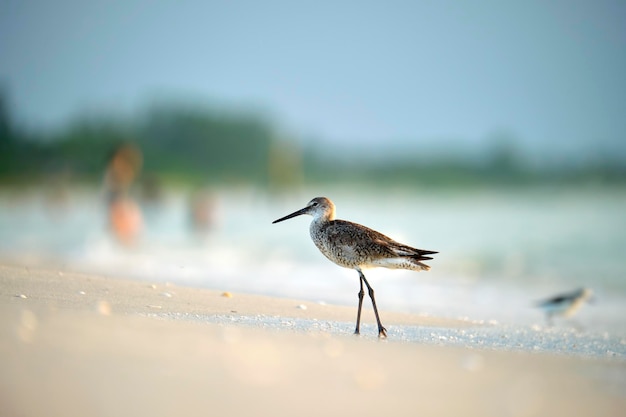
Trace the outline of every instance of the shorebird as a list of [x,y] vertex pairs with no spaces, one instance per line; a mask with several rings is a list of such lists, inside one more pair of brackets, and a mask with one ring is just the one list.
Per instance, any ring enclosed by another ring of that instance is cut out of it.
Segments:
[[273,224],[304,214],[311,215],[313,219],[310,225],[310,236],[314,243],[324,256],[336,264],[343,267],[356,270],[360,279],[360,290],[358,294],[358,307],[355,334],[360,334],[360,326],[361,312],[364,295],[363,283],[367,286],[369,296],[371,300],[378,327],[378,337],[387,338],[387,332],[379,317],[373,289],[368,282],[363,272],[364,268],[383,267],[393,269],[404,269],[416,271],[427,271],[431,268],[420,261],[433,259],[427,256],[439,252],[414,248],[397,242],[381,233],[359,224],[343,220],[335,220],[335,206],[331,200],[325,197],[315,197],[305,207],[293,213],[274,221]]
[[556,315],[566,317],[570,317],[576,313],[581,308],[585,301],[590,301],[593,294],[592,290],[587,288],[581,288],[571,292],[557,295],[545,300],[540,301],[535,304],[540,308],[543,309],[546,314],[546,318],[548,325],[553,325],[552,318]]

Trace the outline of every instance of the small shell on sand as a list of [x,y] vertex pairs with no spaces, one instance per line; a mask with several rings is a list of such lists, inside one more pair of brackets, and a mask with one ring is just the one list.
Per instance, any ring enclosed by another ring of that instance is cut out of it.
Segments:
[[227,291],[221,294],[222,297],[231,298],[234,296],[229,292]]

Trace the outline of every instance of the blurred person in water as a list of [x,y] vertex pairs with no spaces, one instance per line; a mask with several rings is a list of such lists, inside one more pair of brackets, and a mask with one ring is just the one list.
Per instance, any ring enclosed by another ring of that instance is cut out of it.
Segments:
[[217,205],[215,197],[208,189],[201,189],[196,191],[190,196],[189,205],[189,219],[192,232],[201,236],[213,230],[216,225],[216,205]]
[[142,229],[143,221],[141,209],[130,194],[131,187],[137,178],[142,166],[143,159],[141,151],[131,143],[125,143],[115,147],[108,158],[104,179],[104,190],[107,206],[108,221],[110,229],[116,239],[121,243],[127,245],[135,243]]

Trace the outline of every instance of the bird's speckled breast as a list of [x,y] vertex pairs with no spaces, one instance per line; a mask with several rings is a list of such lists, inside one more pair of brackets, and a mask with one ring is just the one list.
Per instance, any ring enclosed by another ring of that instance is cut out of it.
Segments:
[[319,222],[313,221],[310,227],[310,234],[313,241],[322,254],[337,265],[351,269],[362,266],[368,263],[365,255],[359,251],[358,238],[350,233],[353,228],[349,227],[348,222],[337,221],[323,222]]

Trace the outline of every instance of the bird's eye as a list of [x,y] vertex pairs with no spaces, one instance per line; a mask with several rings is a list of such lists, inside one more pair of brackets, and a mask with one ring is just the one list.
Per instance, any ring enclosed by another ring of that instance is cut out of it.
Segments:
[[314,202],[313,201],[312,206],[317,206],[318,204],[318,202]]

